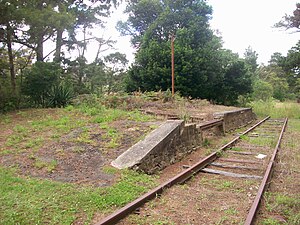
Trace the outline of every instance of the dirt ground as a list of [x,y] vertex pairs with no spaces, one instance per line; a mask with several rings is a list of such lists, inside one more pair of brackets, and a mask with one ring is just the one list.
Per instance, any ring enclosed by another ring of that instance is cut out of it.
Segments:
[[[34,115],[33,122],[37,119],[44,120],[45,113],[52,122],[56,120],[58,110],[51,110],[27,111],[26,116],[15,113],[9,115],[10,122],[6,124],[1,124],[0,147],[1,145],[0,164],[6,167],[13,167],[18,169],[18,173],[24,176],[40,177],[58,181],[75,183],[80,184],[91,184],[94,186],[107,186],[112,184],[115,178],[113,174],[106,171],[110,169],[110,162],[125,151],[145,135],[156,127],[160,125],[161,121],[140,122],[125,120],[119,120],[111,123],[106,127],[102,127],[94,123],[86,123],[82,126],[76,127],[69,132],[62,134],[56,134],[55,128],[33,128],[31,121],[28,115]],[[24,131],[17,130],[22,128]]]

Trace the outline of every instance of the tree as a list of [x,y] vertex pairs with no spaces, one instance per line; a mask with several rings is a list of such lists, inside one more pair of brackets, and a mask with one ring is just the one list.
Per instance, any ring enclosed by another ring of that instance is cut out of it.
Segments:
[[270,99],[273,95],[273,89],[271,84],[265,81],[261,80],[258,80],[254,83],[253,88],[253,94],[252,94],[254,99],[257,100],[261,100],[266,101]]
[[245,63],[249,66],[251,73],[252,71],[253,75],[258,67],[257,61],[258,57],[258,55],[251,47],[250,45],[246,50],[244,54]]
[[0,2],[0,41],[6,45],[7,47],[8,58],[9,72],[10,70],[11,85],[13,94],[16,95],[16,78],[15,67],[14,63],[13,46],[14,38],[16,30],[22,26],[22,11],[20,8],[22,4],[18,1],[17,0],[9,1],[5,0]]
[[223,103],[221,104],[229,105],[236,104],[239,96],[249,94],[252,90],[252,79],[251,79],[253,75],[251,70],[249,70],[249,66],[245,60],[239,58],[237,54],[232,53],[232,52],[228,50],[224,52],[224,60],[222,68],[224,70],[222,78],[223,78],[215,89],[214,93],[216,93],[216,98],[218,103]]
[[[150,1],[150,0],[135,1],[131,0],[126,10],[129,14],[127,22],[119,22],[119,28],[122,34],[132,34],[132,44],[138,48],[134,65],[129,69],[126,84],[127,91],[132,91],[136,90],[149,91],[166,90],[171,87],[171,78],[170,35],[174,33],[176,37],[175,44],[175,90],[180,92],[183,96],[190,96],[194,98],[205,98],[219,102],[224,103],[225,92],[221,91],[225,86],[221,83],[227,80],[238,79],[245,76],[247,69],[244,62],[240,63],[233,56],[234,60],[229,59],[232,55],[222,49],[221,39],[215,35],[209,26],[209,20],[211,17],[212,11],[211,7],[207,5],[205,1],[200,0],[196,1],[177,0],[173,1],[163,0]],[[240,87],[232,82],[227,82],[235,93],[240,93],[235,88]],[[227,104],[235,102],[227,96]],[[239,72],[235,77],[231,69]],[[233,94],[231,98],[237,98],[236,94]],[[250,88],[252,86],[247,83]],[[250,91],[246,87],[245,90]]]
[[271,64],[269,65],[260,67],[257,72],[259,79],[271,85],[273,90],[272,95],[272,97],[281,101],[285,100],[287,98],[289,91],[289,86],[287,81],[287,77],[285,73],[281,67],[275,64]]
[[121,89],[120,86],[120,79],[124,73],[124,68],[128,62],[127,58],[126,60],[126,55],[119,52],[115,52],[110,54],[104,58],[105,62],[109,65],[107,65],[106,74],[107,79],[108,93],[112,91],[116,91]]
[[296,8],[293,12],[293,15],[285,15],[281,21],[276,24],[275,23],[275,27],[282,27],[288,29],[295,29],[295,32],[300,32],[300,3],[298,3],[296,4]]

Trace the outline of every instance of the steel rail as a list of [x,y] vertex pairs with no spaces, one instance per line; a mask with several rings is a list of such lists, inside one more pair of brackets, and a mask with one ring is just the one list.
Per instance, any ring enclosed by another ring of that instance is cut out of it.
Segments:
[[169,180],[148,192],[132,202],[126,205],[120,209],[103,219],[95,225],[111,225],[116,223],[127,216],[127,215],[135,210],[150,200],[161,194],[165,189],[179,183],[183,183],[209,164],[219,157],[220,153],[233,144],[242,136],[246,134],[251,131],[271,117],[268,116],[248,129],[240,135],[235,138],[220,148],[218,150],[187,169]]
[[277,143],[270,161],[267,168],[266,172],[264,176],[261,184],[259,188],[256,196],[248,214],[245,222],[244,225],[249,225],[253,224],[257,212],[264,192],[267,188],[269,184],[269,181],[272,175],[272,171],[277,154],[278,151],[280,146],[284,131],[285,131],[287,125],[288,119],[286,118],[285,120]]

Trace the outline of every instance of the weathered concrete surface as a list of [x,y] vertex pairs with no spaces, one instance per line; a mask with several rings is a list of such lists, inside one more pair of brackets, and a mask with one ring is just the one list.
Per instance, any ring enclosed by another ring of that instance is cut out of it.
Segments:
[[145,139],[138,142],[125,152],[119,156],[116,160],[112,161],[111,165],[119,169],[130,168],[141,164],[141,161],[145,161],[146,156],[152,156],[154,152],[163,151],[163,149],[167,147],[175,136],[179,136],[184,125],[184,120],[171,120],[165,122],[158,128],[153,131],[148,135],[147,135]]
[[218,113],[214,113],[214,118],[217,119],[222,119],[223,117],[223,127],[225,132],[227,132],[241,127],[246,125],[250,123],[254,120],[256,119],[256,115],[253,113],[252,108],[243,108],[245,109],[231,111],[227,111]]

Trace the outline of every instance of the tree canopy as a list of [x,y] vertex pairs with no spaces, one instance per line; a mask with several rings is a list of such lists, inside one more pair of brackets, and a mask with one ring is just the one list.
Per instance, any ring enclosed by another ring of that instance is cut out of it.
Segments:
[[140,90],[144,91],[157,90],[166,90],[170,88],[171,80],[170,35],[174,34],[176,36],[175,45],[175,87],[182,95],[197,98],[206,98],[224,104],[233,104],[237,99],[238,95],[251,91],[251,82],[245,62],[233,53],[222,48],[222,43],[221,38],[215,35],[209,24],[212,13],[212,9],[205,1],[181,0],[170,1],[166,0],[160,1],[140,0],[142,1],[130,1],[125,11],[129,14],[128,20],[124,22],[119,22],[119,29],[124,34],[130,34],[132,43],[137,49],[134,65],[131,67],[127,81],[127,91]]

